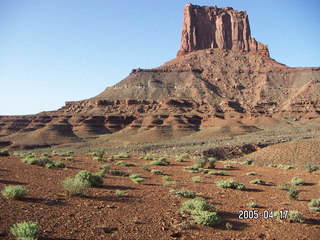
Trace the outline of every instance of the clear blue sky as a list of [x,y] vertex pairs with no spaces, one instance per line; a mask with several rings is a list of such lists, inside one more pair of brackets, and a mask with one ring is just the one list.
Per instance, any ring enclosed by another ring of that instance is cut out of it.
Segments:
[[56,109],[64,105],[64,101],[80,100],[92,97],[126,77],[134,67],[149,68],[156,67],[175,57],[180,43],[180,34],[184,4],[189,3],[200,5],[216,5],[220,7],[230,6],[238,10],[246,10],[249,15],[252,34],[258,41],[268,44],[272,58],[289,66],[320,66],[320,0],[314,0],[219,0],[195,1],[173,0],[21,0],[0,0],[0,115],[32,114]]

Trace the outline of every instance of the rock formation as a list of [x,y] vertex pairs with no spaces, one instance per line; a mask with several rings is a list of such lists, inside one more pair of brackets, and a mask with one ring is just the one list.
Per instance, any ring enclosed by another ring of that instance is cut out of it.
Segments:
[[192,51],[211,48],[227,49],[228,50],[250,52],[257,52],[264,55],[269,56],[268,47],[251,37],[250,27],[247,13],[244,11],[237,11],[231,8],[221,8],[205,6],[202,7],[190,4],[185,5],[180,49],[178,52],[178,56],[184,55]]
[[67,102],[65,106],[55,111],[26,116],[0,116],[0,146],[7,146],[13,149],[40,147],[48,147],[56,145],[75,144],[112,146],[156,142],[179,139],[183,136],[185,140],[200,141],[205,138],[221,135],[235,135],[258,131],[264,126],[259,121],[275,122],[295,120],[320,119],[320,68],[290,68],[270,58],[267,47],[251,38],[247,14],[229,8],[201,7],[188,4],[185,8],[181,47],[178,55],[182,55],[154,69],[134,69],[129,76],[115,85],[107,88],[97,96],[81,101]]

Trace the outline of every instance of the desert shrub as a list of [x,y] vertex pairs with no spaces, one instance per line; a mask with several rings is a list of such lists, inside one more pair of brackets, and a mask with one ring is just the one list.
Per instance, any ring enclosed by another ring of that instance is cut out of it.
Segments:
[[195,198],[196,196],[195,192],[188,190],[187,190],[181,189],[183,190],[173,191],[172,192],[173,194],[179,196],[181,196],[187,198]]
[[207,226],[214,226],[218,225],[222,222],[222,218],[219,216],[217,212],[201,211],[193,211],[192,216],[193,214],[194,220],[197,224],[199,224]]
[[320,211],[320,198],[316,199],[312,199],[308,205],[311,210],[316,211]]
[[62,183],[64,190],[68,192],[70,195],[77,196],[81,196],[85,194],[87,192],[88,188],[91,185],[88,185],[88,182],[85,182],[78,179],[69,177],[70,178],[66,178]]
[[103,164],[100,168],[101,170],[94,175],[96,175],[102,177],[104,177],[106,173],[109,173],[110,171],[110,166],[106,164],[104,166]]
[[254,160],[252,158],[248,158],[250,159],[247,159],[243,162],[240,164],[245,165],[252,165],[252,164]]
[[166,181],[162,184],[164,184],[164,186],[171,186],[177,184],[177,182],[175,181]]
[[278,167],[283,169],[286,170],[290,170],[295,169],[295,166],[289,165],[279,165]]
[[99,150],[97,151],[92,153],[92,155],[97,156],[95,157],[103,158],[105,153],[105,149],[101,149],[103,150]]
[[182,157],[181,158],[185,159],[189,159],[190,158],[189,154],[184,154],[180,156]]
[[197,197],[191,200],[188,200],[182,203],[182,205],[180,209],[181,212],[191,213],[194,211],[217,211],[212,204],[206,202],[204,198],[200,197]]
[[306,163],[304,166],[305,170],[306,170],[310,173],[318,170],[320,168],[317,166],[312,164]]
[[140,184],[141,182],[145,181],[145,178],[141,177],[137,177],[139,178],[131,178],[132,182]]
[[111,156],[107,158],[107,161],[112,162],[116,159],[112,156]]
[[170,180],[170,177],[166,175],[167,176],[163,176],[162,179],[162,180],[166,181]]
[[194,176],[196,177],[192,177],[192,181],[198,183],[196,182],[200,182],[201,181],[201,177],[199,176]]
[[216,182],[216,185],[219,187],[224,188],[228,188],[240,190],[244,190],[245,189],[245,185],[233,179],[229,179],[229,180],[220,181]]
[[209,160],[205,157],[197,157],[197,159],[196,157],[194,161],[195,161],[194,167],[195,166],[197,166],[199,168],[204,168],[206,164],[208,161]]
[[294,185],[304,185],[305,183],[305,181],[301,178],[297,177],[293,177],[295,178],[292,178],[291,183]]
[[222,222],[222,219],[218,216],[217,209],[216,209],[210,204],[206,202],[203,198],[198,197],[194,198],[194,199],[183,202],[179,211],[188,213],[193,216],[194,219],[197,224],[200,224],[208,226],[213,226],[217,225]]
[[118,195],[123,195],[126,193],[124,191],[117,189],[116,191],[115,189],[115,194]]
[[255,172],[247,172],[246,175],[257,175],[257,173]]
[[213,175],[228,176],[229,176],[229,173],[225,171],[210,171],[209,174]]
[[176,162],[184,162],[184,158],[180,157],[179,156],[176,160]]
[[116,162],[116,165],[127,166],[127,163],[124,161],[120,161]]
[[208,163],[208,168],[211,169],[215,168],[215,165],[217,161],[217,159],[213,157],[210,157],[207,159]]
[[9,199],[19,199],[25,196],[25,195],[29,193],[29,191],[28,189],[24,189],[22,186],[16,185],[8,185],[10,186],[6,186],[1,192],[3,196]]
[[149,166],[147,165],[142,165],[141,168],[142,169],[146,171],[149,171],[148,167],[149,169]]
[[111,170],[108,172],[112,175],[119,176],[129,176],[129,173],[125,172],[126,171],[116,170]]
[[126,153],[121,153],[116,156],[118,158],[129,158],[130,156]]
[[151,172],[152,173],[159,175],[161,175],[165,172],[162,170],[152,169]]
[[40,157],[41,158],[36,158],[32,155],[27,155],[26,157],[21,160],[26,163],[31,165],[35,165],[44,167],[48,164],[53,164],[53,163],[48,157],[44,156]]
[[77,180],[81,181],[85,184],[91,187],[97,187],[102,185],[103,184],[103,180],[102,177],[91,173],[89,171],[83,170],[84,171],[80,171],[74,178]]
[[23,222],[15,224],[10,229],[12,234],[19,240],[38,240],[37,235],[39,235],[40,231],[40,227],[38,223],[36,222]]
[[230,169],[236,168],[232,165],[228,164],[223,167]]
[[128,177],[132,178],[130,179],[139,178],[143,176],[140,174],[132,174]]
[[290,185],[292,184],[286,183],[285,184],[277,186],[277,189],[284,190],[288,191],[292,186]]
[[288,198],[291,199],[298,200],[299,198],[299,193],[300,191],[292,187],[290,189],[289,187],[288,194]]
[[94,157],[93,160],[96,161],[101,162],[105,161],[105,159],[100,157]]
[[65,158],[67,159],[66,160],[73,162],[75,162],[75,157],[73,156],[69,156]]
[[4,150],[0,150],[0,156],[9,156],[10,155],[8,150],[6,149],[2,149]]
[[269,167],[276,168],[279,166],[275,164],[270,164]]
[[65,168],[66,167],[66,163],[65,163],[62,161],[52,161],[53,166],[56,167],[61,168]]
[[170,164],[170,162],[169,162],[164,158],[159,158],[159,159],[151,161],[151,165],[155,165],[166,166]]
[[142,158],[145,160],[153,160],[155,159],[151,156],[146,156]]
[[258,179],[256,179],[249,182],[252,184],[264,185],[266,182],[264,180]]
[[305,222],[305,218],[302,213],[301,213],[297,211],[289,211],[288,217],[289,215],[289,220],[294,221],[292,222],[297,222],[301,223]]
[[258,206],[257,203],[253,202],[251,202],[246,205],[249,207],[256,208]]

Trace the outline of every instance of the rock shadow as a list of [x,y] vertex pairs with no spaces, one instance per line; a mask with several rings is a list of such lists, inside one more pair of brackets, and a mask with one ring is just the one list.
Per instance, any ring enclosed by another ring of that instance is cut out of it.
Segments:
[[25,185],[28,183],[18,181],[10,180],[6,180],[0,179],[0,183],[6,184],[19,185]]

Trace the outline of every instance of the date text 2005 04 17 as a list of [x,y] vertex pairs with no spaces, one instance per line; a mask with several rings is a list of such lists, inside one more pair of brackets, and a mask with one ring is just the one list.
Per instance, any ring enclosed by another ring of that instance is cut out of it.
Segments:
[[278,211],[275,213],[274,211],[264,210],[261,215],[260,211],[259,213],[259,210],[239,210],[239,214],[238,218],[241,219],[261,219],[259,218],[266,219],[277,219],[275,218],[282,219],[287,219],[289,211],[287,210],[282,210]]

